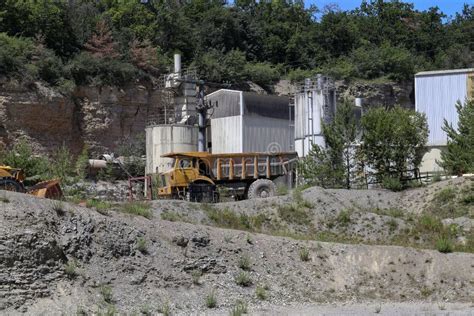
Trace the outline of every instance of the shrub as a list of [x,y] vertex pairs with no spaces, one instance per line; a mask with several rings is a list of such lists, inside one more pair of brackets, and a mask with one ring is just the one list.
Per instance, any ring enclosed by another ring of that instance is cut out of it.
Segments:
[[450,187],[447,187],[443,189],[436,194],[435,199],[438,202],[444,204],[450,202],[454,200],[456,196],[456,192],[454,188]]
[[238,300],[236,303],[236,304],[232,309],[230,313],[231,316],[240,316],[248,313],[248,307],[246,303],[242,301]]
[[398,223],[395,219],[391,219],[385,223],[388,225],[390,232],[391,232],[395,231],[398,227]]
[[86,207],[90,208],[94,208],[100,213],[104,215],[106,215],[108,210],[112,207],[112,204],[110,202],[101,200],[93,199],[90,199],[86,200]]
[[305,247],[301,248],[299,254],[301,261],[306,262],[310,260],[310,256],[309,249]]
[[267,297],[267,295],[265,287],[258,285],[260,286],[257,286],[255,291],[256,295],[256,297],[260,300],[265,300]]
[[33,154],[33,150],[31,146],[26,139],[20,139],[13,147],[11,150],[3,150],[0,154],[0,159],[3,164],[13,167],[23,169],[28,175],[27,182],[33,183],[44,180],[48,178],[49,168],[50,163],[49,163],[48,159],[41,156],[37,156]]
[[171,308],[169,304],[169,302],[166,302],[162,303],[158,310],[159,312],[165,316],[167,316],[171,315]]
[[74,168],[72,155],[67,147],[63,145],[53,153],[50,166],[50,172],[52,177],[59,178],[63,182],[67,182],[70,176],[74,175]]
[[278,205],[278,214],[281,218],[283,220],[289,223],[300,225],[308,225],[311,221],[310,217],[305,207],[299,205],[295,203],[292,204],[282,205]]
[[398,178],[390,177],[385,177],[383,180],[382,184],[383,188],[396,192],[403,190],[403,186],[399,179]]
[[191,276],[193,284],[198,285],[200,284],[200,279],[202,275],[202,272],[199,270],[194,270],[191,272]]
[[122,212],[136,215],[142,216],[149,219],[152,217],[152,211],[150,210],[151,206],[150,204],[145,202],[136,201],[134,202],[128,202],[124,204],[120,207]]
[[277,68],[272,65],[273,64],[267,63],[248,63],[245,68],[245,73],[248,79],[260,85],[264,86],[269,85],[275,82],[280,78],[280,74]]
[[248,255],[244,255],[239,258],[238,266],[243,270],[247,270],[246,271],[250,270],[251,264],[251,260],[249,256]]
[[444,253],[449,253],[453,251],[453,247],[452,243],[449,239],[444,237],[440,237],[436,242],[436,248],[439,252]]
[[102,297],[105,302],[110,304],[112,302],[113,296],[112,289],[111,287],[106,285],[102,285],[100,288],[100,293]]
[[77,274],[76,270],[77,266],[75,261],[68,261],[65,266],[65,272],[68,278],[72,279],[76,277],[77,275]]
[[88,168],[89,154],[89,150],[87,145],[84,145],[84,146],[80,154],[77,158],[75,164],[75,169],[76,173],[80,179],[85,179],[86,177],[86,169]]
[[64,208],[64,204],[60,201],[56,200],[52,202],[52,207],[53,211],[55,211],[57,215],[61,216],[64,215],[65,211]]
[[147,246],[146,239],[143,237],[141,237],[137,239],[136,247],[137,245],[137,250],[144,254],[145,254],[149,251],[147,251]]
[[277,187],[277,194],[281,196],[282,195],[287,195],[288,193],[288,186],[284,184],[279,184]]
[[344,210],[340,212],[337,217],[336,220],[339,224],[341,226],[347,226],[351,221],[351,216],[350,211],[346,210]]
[[211,308],[215,308],[217,305],[217,300],[215,292],[215,290],[211,290],[207,295],[205,299],[205,301],[206,307]]
[[250,286],[252,283],[250,276],[247,272],[241,271],[235,278],[235,280],[236,284],[245,287]]

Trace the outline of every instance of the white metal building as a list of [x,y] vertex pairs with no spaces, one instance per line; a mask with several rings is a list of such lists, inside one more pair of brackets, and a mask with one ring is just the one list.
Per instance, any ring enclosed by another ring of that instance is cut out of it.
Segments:
[[444,119],[456,126],[458,122],[458,115],[454,104],[459,101],[463,102],[470,97],[474,97],[474,68],[466,69],[420,72],[415,75],[415,106],[417,111],[426,114],[430,132],[428,142],[429,151],[423,159],[422,165],[420,169],[423,172],[439,171],[442,168],[435,162],[440,159],[440,154],[441,150],[447,143],[447,135],[442,129]]
[[295,149],[299,157],[305,157],[312,148],[313,145],[325,146],[324,137],[322,133],[322,122],[329,122],[335,113],[336,103],[336,95],[334,86],[331,80],[327,77],[319,75],[312,79],[306,79],[304,83],[295,94],[294,103],[295,122],[294,126],[295,134]]
[[284,152],[293,150],[294,136],[294,132],[290,122],[289,98],[285,97],[273,96],[225,89],[221,89],[206,96],[207,101],[217,104],[211,116],[210,146],[212,153],[270,152]]

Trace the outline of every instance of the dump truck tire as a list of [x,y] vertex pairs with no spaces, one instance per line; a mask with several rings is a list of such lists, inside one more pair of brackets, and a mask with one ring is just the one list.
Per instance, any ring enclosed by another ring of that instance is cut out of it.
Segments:
[[276,188],[274,182],[270,180],[266,179],[259,179],[255,181],[249,186],[248,193],[248,198],[250,199],[254,199],[271,197],[275,195]]
[[4,190],[18,192],[23,192],[23,186],[17,181],[13,179],[0,179],[0,190]]

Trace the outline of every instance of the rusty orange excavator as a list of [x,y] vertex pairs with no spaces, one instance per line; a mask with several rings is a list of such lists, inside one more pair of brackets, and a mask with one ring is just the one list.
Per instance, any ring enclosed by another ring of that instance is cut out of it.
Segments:
[[30,194],[37,197],[53,199],[59,199],[63,197],[63,194],[61,188],[57,179],[40,182],[33,186],[26,188],[23,183],[26,177],[24,171],[21,169],[10,167],[11,166],[0,165],[0,190],[4,190],[20,192]]

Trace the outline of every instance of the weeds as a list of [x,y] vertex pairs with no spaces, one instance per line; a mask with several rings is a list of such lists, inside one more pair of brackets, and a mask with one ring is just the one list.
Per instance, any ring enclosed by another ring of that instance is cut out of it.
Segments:
[[447,187],[443,189],[436,194],[435,199],[438,202],[444,204],[450,202],[454,200],[456,196],[456,192],[454,188],[450,187]]
[[3,192],[0,196],[0,201],[4,203],[10,203],[10,201],[8,197],[7,197],[5,192]]
[[310,224],[311,220],[310,216],[305,208],[296,203],[285,205],[278,205],[278,214],[280,218],[286,222],[299,225],[305,225]]
[[235,278],[235,280],[236,284],[241,286],[243,287],[247,287],[251,285],[252,283],[250,276],[247,272],[241,271]]
[[200,283],[200,279],[202,275],[202,272],[199,270],[193,270],[191,273],[192,283],[196,285],[199,285]]
[[251,260],[249,256],[248,255],[244,255],[240,257],[238,263],[238,267],[242,269],[242,270],[246,270],[246,271],[250,270],[251,264]]
[[183,216],[180,214],[175,212],[169,211],[165,211],[160,214],[161,219],[173,222],[179,221],[183,221]]
[[86,207],[90,208],[94,208],[100,213],[104,215],[107,215],[108,211],[112,206],[112,205],[110,202],[101,200],[93,199],[88,199],[86,202]]
[[151,206],[149,203],[138,201],[134,201],[136,202],[128,202],[122,205],[120,210],[125,213],[141,216],[142,216],[148,219],[152,218],[152,215]]
[[65,213],[64,205],[62,201],[60,201],[56,200],[52,202],[52,208],[58,216],[63,216]]
[[113,299],[112,289],[111,287],[106,285],[102,285],[100,288],[100,293],[104,301],[105,302],[111,304]]
[[211,290],[207,295],[205,299],[205,303],[206,307],[211,308],[215,308],[217,305],[217,300],[215,292],[215,290]]
[[143,315],[148,316],[152,316],[153,314],[153,312],[151,306],[147,304],[140,306],[140,313]]
[[306,262],[310,260],[310,258],[309,249],[305,247],[301,248],[299,254],[301,261]]
[[442,237],[436,241],[436,248],[439,252],[444,253],[450,253],[453,251],[453,247],[452,243],[448,238]]
[[287,195],[288,193],[288,186],[284,184],[281,184],[277,186],[277,195],[281,196],[283,195]]
[[236,303],[236,304],[232,309],[230,313],[230,316],[240,316],[248,313],[248,304],[240,300],[239,299]]
[[340,212],[337,217],[336,220],[340,226],[344,226],[342,227],[348,226],[348,225],[351,221],[351,217],[350,211],[346,210],[344,210]]
[[147,254],[148,252],[147,247],[147,243],[145,238],[143,237],[139,237],[137,240],[136,244],[137,250],[144,254]]
[[391,219],[385,223],[388,225],[389,229],[390,232],[394,232],[398,227],[398,223],[395,219]]
[[73,279],[77,276],[77,272],[76,270],[77,266],[76,262],[71,260],[72,261],[68,261],[65,266],[65,272],[67,276],[69,279]]
[[170,316],[171,314],[171,308],[169,302],[165,301],[167,302],[163,302],[159,308],[158,311],[165,316]]
[[260,300],[265,300],[267,298],[267,294],[266,289],[265,287],[258,285],[260,286],[257,286],[255,291],[256,297]]

